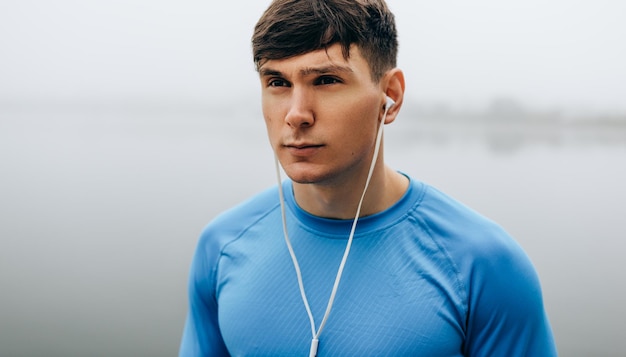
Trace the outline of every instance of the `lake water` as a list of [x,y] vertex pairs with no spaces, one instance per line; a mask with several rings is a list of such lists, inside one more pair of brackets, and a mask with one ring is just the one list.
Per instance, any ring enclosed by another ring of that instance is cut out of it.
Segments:
[[[214,215],[275,182],[272,160],[259,114],[232,114],[209,111],[147,111],[124,108],[100,110],[34,109],[14,108],[0,111],[0,356],[169,356],[176,355],[185,317],[187,272],[199,232]],[[386,129],[386,160],[394,167],[439,188],[500,223],[521,243],[538,269],[546,303],[561,356],[624,356],[622,341],[626,326],[626,265],[622,259],[626,244],[626,126],[580,128],[531,126],[513,122],[506,125],[474,124],[421,119],[405,115]]]

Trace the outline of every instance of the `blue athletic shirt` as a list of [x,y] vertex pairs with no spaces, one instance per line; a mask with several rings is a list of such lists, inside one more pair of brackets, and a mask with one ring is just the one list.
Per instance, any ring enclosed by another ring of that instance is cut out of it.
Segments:
[[[351,250],[329,319],[320,337],[318,356],[421,356],[425,357],[480,356],[556,356],[556,348],[543,304],[539,280],[530,260],[518,244],[499,226],[432,187],[412,179],[408,190],[396,204],[383,212],[359,219]],[[278,190],[275,186],[217,217],[203,230],[192,264],[189,282],[189,309],[180,349],[180,356],[308,356],[311,338],[311,327],[300,293],[294,268],[283,235]],[[289,235],[302,271],[304,285],[317,327],[321,322],[352,225],[352,220],[333,220],[310,215],[299,207],[294,199],[292,183],[288,180],[283,183]]]

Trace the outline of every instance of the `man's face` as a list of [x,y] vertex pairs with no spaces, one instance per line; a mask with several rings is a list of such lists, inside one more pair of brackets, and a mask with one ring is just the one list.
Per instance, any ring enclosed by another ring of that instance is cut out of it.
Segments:
[[294,182],[324,184],[341,183],[367,174],[374,149],[376,133],[385,97],[380,85],[372,81],[368,63],[361,55],[358,47],[352,46],[348,60],[343,57],[340,45],[336,44],[325,50],[316,51],[286,59],[266,61],[259,70],[262,87],[262,106],[271,145],[286,173]]

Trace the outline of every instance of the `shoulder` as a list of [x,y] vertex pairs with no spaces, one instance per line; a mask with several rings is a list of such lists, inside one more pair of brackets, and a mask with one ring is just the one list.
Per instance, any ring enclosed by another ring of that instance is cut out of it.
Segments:
[[270,213],[279,208],[278,194],[276,187],[272,187],[261,192],[234,207],[223,212],[206,225],[201,234],[198,244],[198,250],[204,249],[215,252],[222,250],[224,246],[237,239],[248,229],[257,223]]
[[195,251],[191,266],[189,282],[190,295],[205,298],[212,296],[215,286],[218,263],[226,246],[240,238],[249,228],[254,226],[268,214],[279,207],[276,187],[265,190],[234,207],[222,213],[206,225],[200,235]]
[[485,256],[490,257],[511,253],[518,254],[521,249],[517,243],[500,225],[459,201],[431,186],[422,183],[422,198],[414,208],[413,213],[428,234],[457,261],[465,258],[479,259]]
[[509,284],[516,284],[520,289],[524,289],[536,298],[540,298],[539,284],[535,269],[526,253],[514,238],[497,223],[431,186],[424,185],[424,193],[419,205],[415,207],[415,216],[424,231],[446,257],[451,268],[455,271],[462,294],[469,309],[477,297],[487,297],[484,290],[489,290],[489,296],[495,298],[511,291]]
[[[516,273],[527,272],[534,275],[534,269],[528,257],[520,245],[505,229],[495,222],[462,203],[431,186],[426,185],[424,196],[417,210],[418,214],[431,237],[446,251],[457,266],[465,281],[472,278],[472,274],[489,272],[496,274]],[[507,267],[511,269],[502,269]]]
[[505,355],[516,356],[524,353],[507,349],[510,348],[531,351],[544,355],[542,351],[553,351],[553,342],[550,327],[545,313],[539,279],[531,260],[519,244],[501,226],[458,201],[430,186],[425,185],[423,198],[415,209],[415,215],[430,237],[448,257],[450,265],[455,269],[465,301],[467,312],[466,330],[467,338],[467,351],[472,351],[471,355]]
[[258,194],[238,205],[220,214],[203,229],[196,247],[190,271],[188,283],[189,311],[181,344],[180,355],[192,354],[197,355],[227,355],[227,351],[219,329],[217,296],[219,263],[227,246],[236,241],[249,229],[278,207],[277,192],[275,187]]
[[[227,246],[241,237],[249,228],[254,226],[267,215],[279,207],[278,196],[276,187],[272,187],[254,196],[232,208],[223,212],[216,217],[205,226],[201,233],[196,247],[192,264],[192,278],[195,278],[198,282],[211,278],[216,270],[218,262],[223,251]],[[211,271],[213,274],[206,274]]]
[[416,208],[416,213],[423,218],[425,223],[433,234],[440,234],[453,237],[464,236],[464,237],[476,235],[478,236],[473,238],[483,237],[485,233],[492,235],[500,235],[504,233],[501,227],[491,220],[461,202],[432,186],[422,183],[423,187],[422,189],[423,193],[419,204]]

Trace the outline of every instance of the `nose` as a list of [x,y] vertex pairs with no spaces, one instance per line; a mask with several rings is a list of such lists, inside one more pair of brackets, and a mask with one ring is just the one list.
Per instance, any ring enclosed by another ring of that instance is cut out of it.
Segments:
[[292,128],[304,128],[312,126],[315,121],[312,105],[312,98],[308,94],[301,90],[299,91],[294,91],[289,104],[290,106],[285,118],[285,122]]

